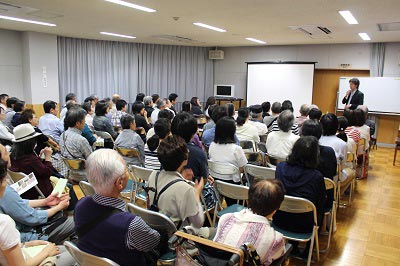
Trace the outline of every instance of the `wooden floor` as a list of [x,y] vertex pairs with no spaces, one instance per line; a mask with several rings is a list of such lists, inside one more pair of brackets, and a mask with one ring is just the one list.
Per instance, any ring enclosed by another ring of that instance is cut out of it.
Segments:
[[[345,208],[339,208],[337,216],[337,230],[333,237],[330,249],[326,254],[322,254],[319,262],[313,265],[364,265],[400,265],[400,156],[398,156],[397,165],[392,166],[394,149],[384,148],[379,148],[370,152],[370,166],[369,175],[367,179],[357,181],[357,186],[353,203],[351,207]],[[291,259],[288,265],[306,265],[306,263],[295,259]],[[326,236],[320,236],[321,245],[325,242]]]

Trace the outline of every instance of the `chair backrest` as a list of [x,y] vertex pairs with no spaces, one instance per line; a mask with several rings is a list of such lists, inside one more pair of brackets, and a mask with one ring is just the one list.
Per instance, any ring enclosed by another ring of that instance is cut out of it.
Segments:
[[13,183],[15,183],[22,179],[26,176],[24,173],[18,172],[14,172],[8,169],[8,171],[7,169],[8,175]]
[[134,148],[126,148],[122,147],[114,146],[115,150],[117,150],[122,156],[130,158],[138,158],[139,161],[142,166],[143,164],[143,163],[142,159],[138,150]]
[[258,166],[249,164],[248,164],[244,166],[244,171],[247,177],[249,174],[255,178],[262,179],[275,179],[275,174],[276,170],[271,168]]
[[254,164],[258,166],[263,166],[265,165],[264,154],[260,152],[245,152],[245,155],[249,164]]
[[254,146],[253,141],[247,140],[242,140],[241,142],[240,140],[240,145],[243,150],[245,151],[249,151],[253,152],[254,150]]
[[134,165],[133,165],[130,167],[132,171],[134,176],[137,180],[141,179],[147,182],[148,181],[150,176],[154,170],[147,168],[142,167]]
[[85,170],[85,160],[83,159],[68,159],[64,157],[62,157],[62,159],[68,168],[70,170],[81,171]]
[[170,237],[177,231],[177,229],[175,225],[171,219],[165,215],[161,213],[156,212],[146,209],[140,207],[131,203],[127,203],[127,209],[129,212],[141,217],[147,224],[148,225],[155,230]]
[[248,198],[248,193],[249,187],[244,186],[242,185],[238,185],[225,182],[219,180],[215,180],[214,185],[214,189],[216,193],[236,200],[247,200]]
[[358,156],[358,155],[363,154],[365,153],[366,147],[366,139],[364,138],[360,138],[357,144],[357,158]]
[[290,213],[304,213],[313,212],[314,224],[315,225],[317,225],[317,217],[316,208],[314,204],[310,201],[306,199],[298,197],[291,196],[285,195],[284,199],[280,206],[279,210],[284,211]]
[[210,175],[213,176],[213,174],[221,175],[225,175],[229,176],[237,174],[240,174],[239,168],[232,164],[228,163],[216,162],[209,160],[208,159],[208,164]]
[[80,266],[118,266],[120,265],[116,263],[109,259],[95,256],[81,250],[75,245],[71,242],[70,241],[66,241],[65,240],[64,245],[68,251],[75,260]]
[[336,183],[332,180],[328,178],[324,178],[325,186],[327,191],[328,190],[333,189],[334,193],[333,192],[334,197],[334,201],[337,201],[337,188]]
[[110,139],[113,143],[114,141],[114,140],[110,133],[109,133],[105,131],[99,131],[95,130],[94,133],[95,134],[100,137],[104,139]]
[[79,183],[79,187],[80,187],[85,196],[91,196],[95,194],[95,190],[94,189],[90,183],[85,181],[80,181]]

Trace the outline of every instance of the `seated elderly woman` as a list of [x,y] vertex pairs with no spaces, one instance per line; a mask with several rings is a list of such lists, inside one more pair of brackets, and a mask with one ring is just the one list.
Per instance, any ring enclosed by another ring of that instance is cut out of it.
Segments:
[[[178,226],[191,224],[198,229],[203,225],[204,217],[202,206],[200,202],[200,196],[205,182],[202,178],[192,186],[186,182],[181,173],[187,163],[188,157],[188,149],[185,140],[178,136],[172,135],[165,138],[159,145],[157,151],[158,157],[163,170],[159,171],[154,171],[149,178],[148,186],[154,188],[158,192],[156,203],[154,192],[150,191],[149,194],[151,203],[157,205],[159,211],[165,214],[173,220]],[[163,188],[166,188],[163,193],[159,193]]]
[[[93,126],[95,130],[99,131],[103,131],[107,132],[111,135],[113,139],[116,139],[118,135],[118,132],[115,132],[112,124],[110,119],[106,116],[108,113],[110,108],[109,103],[108,101],[103,100],[98,102],[97,102],[95,110],[95,116],[93,119]],[[111,140],[105,140],[104,145],[105,147],[109,148],[113,148],[113,144]]]
[[[309,200],[315,205],[317,212],[317,217],[318,225],[321,224],[324,212],[323,208],[326,197],[326,190],[323,175],[317,169],[319,158],[319,149],[318,140],[312,136],[301,137],[294,145],[293,149],[286,162],[282,162],[277,165],[275,177],[284,184],[286,195],[304,198]],[[307,233],[311,232],[314,224],[312,213],[296,214],[286,212],[278,210],[274,217],[274,224],[278,225],[280,228],[300,233]]]
[[257,252],[260,257],[262,265],[270,265],[276,259],[283,255],[285,248],[285,242],[281,233],[277,232],[271,227],[269,222],[275,213],[279,208],[284,198],[284,191],[283,184],[277,180],[262,180],[251,185],[248,194],[248,205],[249,209],[245,209],[239,212],[226,214],[219,219],[217,231],[214,241],[226,244],[231,246],[238,247],[246,243],[252,243],[255,247]]
[[266,147],[268,154],[275,158],[284,159],[291,153],[292,148],[294,144],[300,137],[292,133],[292,128],[294,121],[294,117],[293,113],[289,110],[285,110],[279,114],[277,121],[279,129],[279,131],[273,131],[269,133],[266,143]]
[[[53,187],[50,181],[50,177],[55,170],[50,160],[51,158],[52,150],[49,146],[42,149],[38,157],[34,150],[37,142],[37,138],[40,134],[35,131],[32,125],[28,124],[22,124],[14,128],[14,133],[15,139],[11,155],[11,166],[10,170],[14,172],[22,172],[26,174],[34,173],[38,182],[38,187],[46,197],[50,195],[53,189]],[[33,188],[22,194],[22,197],[26,199],[36,199],[39,197],[39,193]],[[44,153],[44,161],[39,157]]]
[[109,258],[120,265],[146,265],[144,253],[149,251],[158,246],[160,239],[159,233],[151,228],[138,216],[125,212],[126,206],[125,202],[119,198],[120,192],[125,189],[129,178],[128,170],[125,162],[121,156],[114,150],[108,149],[99,149],[92,153],[86,161],[87,178],[92,185],[96,193],[95,195],[85,197],[79,201],[76,206],[74,215],[75,225],[75,230],[79,237],[77,246],[84,251],[97,256]]
[[[15,227],[20,231],[20,237],[22,241],[43,240],[48,240],[55,243],[60,243],[73,233],[73,222],[72,217],[58,219],[57,222],[60,222],[58,226],[52,227],[48,220],[69,206],[70,197],[63,193],[60,198],[55,195],[51,195],[44,199],[34,200],[23,200],[14,189],[7,185],[5,188],[4,194],[0,201],[0,213],[9,215],[16,223]],[[0,148],[1,158],[5,161],[10,161],[9,155],[6,149],[0,143]],[[40,207],[44,207],[47,209],[37,209]]]
[[134,157],[132,158],[124,157],[124,159],[128,164],[133,165],[141,165],[140,160],[144,163],[145,162],[144,143],[140,136],[135,132],[136,126],[135,121],[135,117],[129,114],[125,114],[120,119],[121,123],[122,131],[119,135],[115,141],[115,145],[118,147],[127,148],[132,148],[136,149],[139,153],[141,159]]

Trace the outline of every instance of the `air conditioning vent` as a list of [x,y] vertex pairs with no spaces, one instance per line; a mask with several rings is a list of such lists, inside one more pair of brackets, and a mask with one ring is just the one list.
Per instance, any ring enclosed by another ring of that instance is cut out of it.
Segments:
[[221,60],[224,59],[224,51],[222,50],[209,50],[209,59],[217,60]]
[[150,36],[153,38],[170,41],[174,42],[178,42],[188,44],[198,44],[202,42],[185,37],[172,35],[153,35],[155,36]]
[[332,33],[331,30],[326,27],[321,26],[309,25],[301,25],[299,26],[289,26],[289,28],[293,30],[302,32],[303,33],[310,38],[315,39],[330,39],[332,38],[328,35]]
[[14,10],[19,9],[22,7],[15,5],[11,4],[2,2],[0,2],[0,11],[3,11],[8,12]]

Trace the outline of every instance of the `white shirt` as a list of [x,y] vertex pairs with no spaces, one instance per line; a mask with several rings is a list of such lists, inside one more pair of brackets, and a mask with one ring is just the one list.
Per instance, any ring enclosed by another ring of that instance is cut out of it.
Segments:
[[20,242],[20,234],[16,228],[14,227],[16,226],[14,221],[12,220],[10,216],[4,214],[0,214],[0,251],[1,249],[0,256],[0,265],[4,265],[4,266],[8,265],[3,254],[3,251],[11,248],[19,244]]
[[[235,144],[219,144],[212,142],[209,148],[209,154],[210,160],[217,162],[228,163],[232,164],[238,167],[238,168],[242,167],[247,164],[247,160],[243,150],[241,147]],[[240,175],[229,176],[223,175],[214,175],[213,177],[223,180],[232,180],[235,182],[240,182]]]
[[267,133],[268,132],[268,128],[267,128],[266,124],[265,124],[261,122],[254,121],[248,120],[250,121],[246,122],[253,126],[257,128],[258,135],[263,135]]
[[320,145],[332,147],[335,152],[336,157],[338,162],[342,161],[343,159],[346,160],[347,156],[347,152],[348,148],[347,147],[347,143],[342,140],[335,135],[330,135],[332,136],[321,136],[321,138],[319,140]]
[[160,109],[156,108],[155,108],[153,112],[151,114],[151,119],[153,126],[158,119],[158,115],[160,111]]
[[268,154],[274,157],[284,159],[290,154],[291,154],[292,150],[294,144],[300,137],[294,134],[289,130],[288,132],[278,131],[273,131],[268,134],[268,137],[266,143],[266,147]]
[[260,137],[259,139],[258,131],[256,127],[246,122],[246,123],[241,126],[237,126],[236,130],[236,134],[240,142],[241,141],[248,140],[253,142],[253,145],[260,142]]

